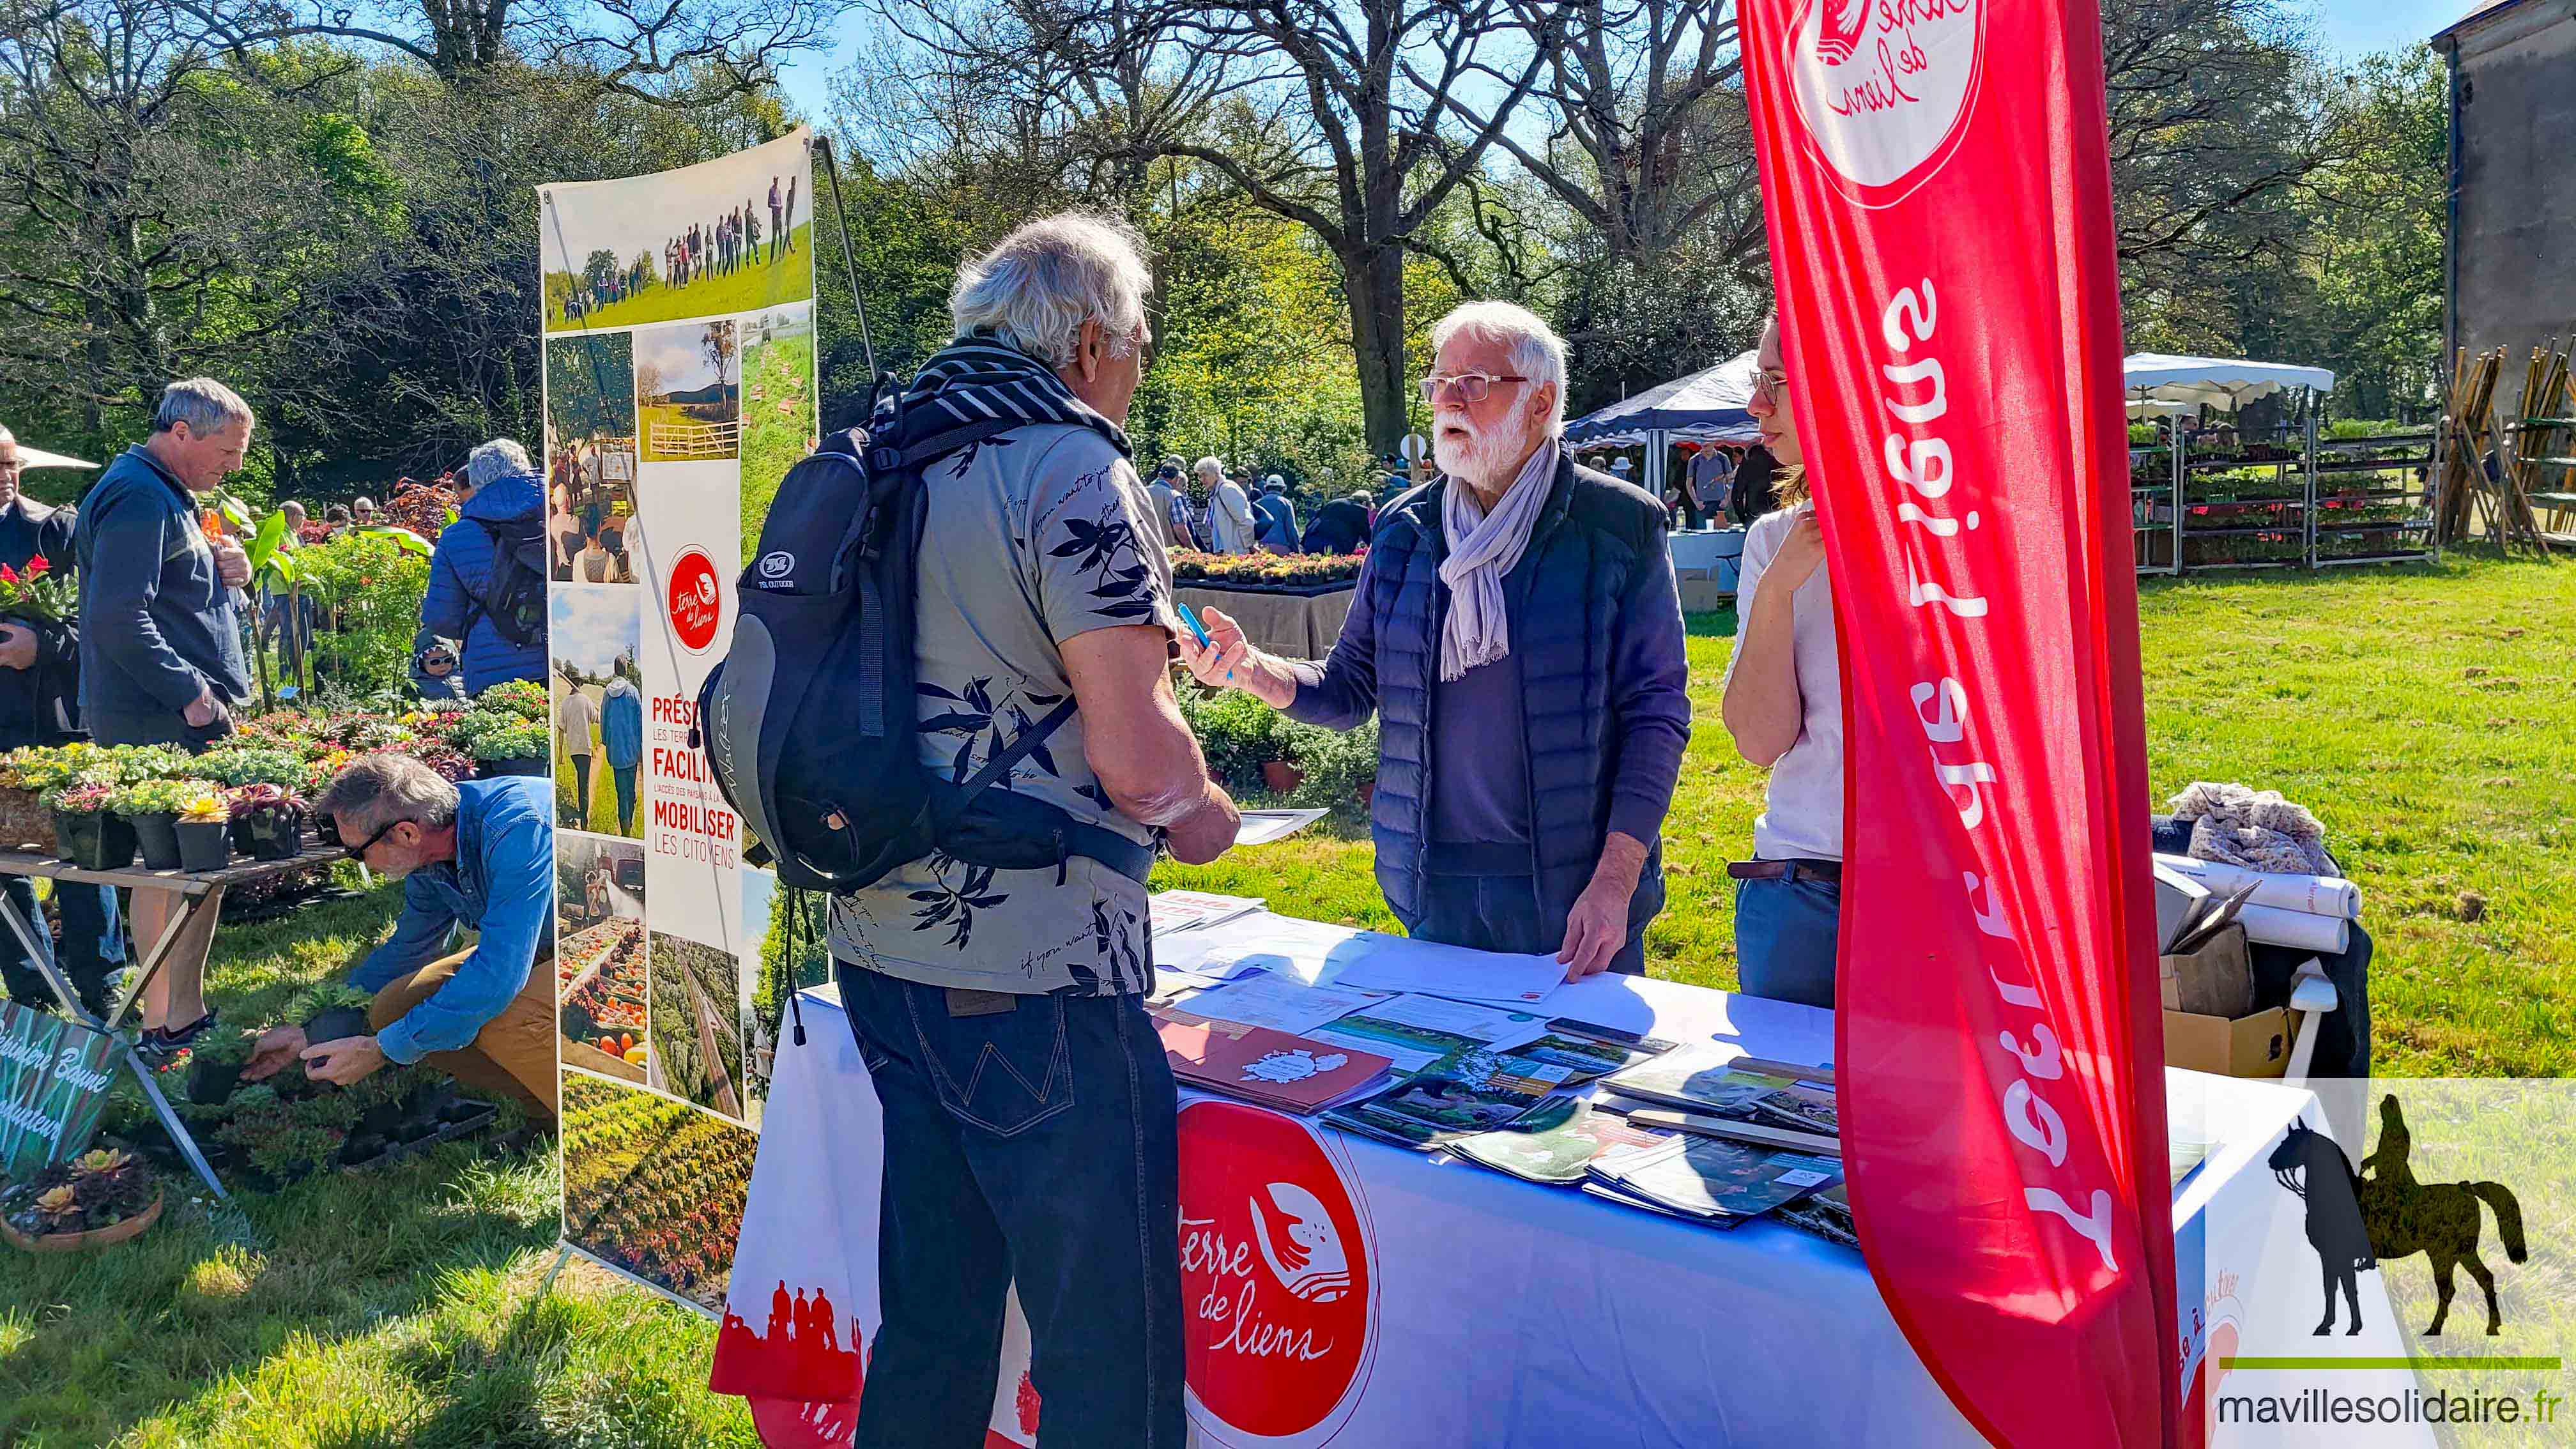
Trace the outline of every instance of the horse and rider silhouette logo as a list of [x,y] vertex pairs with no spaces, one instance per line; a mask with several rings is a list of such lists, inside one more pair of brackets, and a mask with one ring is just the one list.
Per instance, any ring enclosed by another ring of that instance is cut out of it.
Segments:
[[2515,1195],[2497,1181],[2419,1183],[2410,1169],[2411,1136],[2396,1096],[2385,1095],[2380,1102],[2381,1131],[2378,1145],[2355,1174],[2343,1149],[2329,1136],[2294,1122],[2266,1163],[2283,1187],[2305,1200],[2305,1233],[2321,1262],[2325,1314],[2314,1332],[2319,1337],[2333,1331],[2338,1288],[2349,1311],[2348,1337],[2362,1331],[2356,1279],[2359,1271],[2419,1253],[2428,1256],[2438,1288],[2438,1306],[2424,1336],[2440,1336],[2454,1295],[2454,1269],[2464,1267],[2485,1294],[2489,1336],[2500,1333],[2501,1323],[2493,1275],[2479,1256],[2482,1202],[2493,1211],[2507,1258],[2516,1265],[2527,1261],[2521,1211]]

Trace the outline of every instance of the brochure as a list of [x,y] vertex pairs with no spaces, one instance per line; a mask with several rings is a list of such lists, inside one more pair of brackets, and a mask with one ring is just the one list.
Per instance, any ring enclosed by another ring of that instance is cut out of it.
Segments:
[[1592,1038],[1551,1031],[1547,1034],[1515,1046],[1513,1050],[1518,1054],[1567,1066],[1575,1072],[1570,1082],[1587,1081],[1653,1058],[1657,1053]]
[[1518,1122],[1544,1102],[1567,1075],[1565,1068],[1482,1050],[1471,1050],[1444,1058],[1378,1095],[1332,1110],[1326,1120],[1362,1133],[1416,1148],[1428,1149]]
[[1449,1055],[1479,1049],[1516,1051],[1539,1032],[1540,1020],[1533,1014],[1418,995],[1401,995],[1376,1001],[1356,1013],[1315,1029],[1312,1034],[1390,1056],[1400,1074],[1410,1075]]
[[1826,1135],[1839,1135],[1833,1094],[1786,1077],[1747,1071],[1735,1064],[1735,1053],[1723,1053],[1715,1047],[1691,1045],[1613,1073],[1604,1079],[1604,1085],[1622,1094],[1691,1111]]
[[1711,1137],[1683,1136],[1643,1151],[1595,1162],[1588,1170],[1592,1179],[1619,1193],[1684,1216],[1706,1220],[1755,1217],[1842,1180],[1841,1164],[1831,1159],[1777,1151]]
[[1524,1180],[1550,1185],[1573,1186],[1585,1181],[1588,1167],[1597,1160],[1656,1147],[1672,1134],[1631,1123],[1624,1115],[1593,1103],[1572,1099],[1572,1110],[1562,1123],[1532,1130],[1505,1130],[1478,1134],[1453,1142],[1448,1149],[1471,1161]]
[[1390,1065],[1384,1056],[1334,1047],[1267,1028],[1190,1017],[1186,1011],[1167,1008],[1156,1011],[1158,1035],[1175,1076],[1191,1086],[1303,1116],[1381,1085]]
[[1774,1210],[1775,1217],[1819,1237],[1855,1249],[1859,1247],[1845,1182],[1838,1183]]

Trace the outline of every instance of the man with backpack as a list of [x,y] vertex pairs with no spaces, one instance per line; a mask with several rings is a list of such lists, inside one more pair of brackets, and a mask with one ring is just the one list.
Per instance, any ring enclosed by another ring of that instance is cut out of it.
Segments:
[[[915,725],[902,778],[933,780],[932,809],[963,794],[966,814],[929,849],[834,896],[830,935],[843,1000],[882,1112],[886,1158],[879,1268],[883,1314],[854,1442],[905,1449],[968,1449],[985,1443],[1006,1293],[1015,1282],[1029,1326],[1049,1449],[1179,1449],[1185,1443],[1175,1084],[1142,1000],[1153,979],[1145,877],[1158,841],[1182,862],[1210,861],[1232,845],[1240,820],[1178,712],[1167,667],[1177,624],[1158,524],[1121,426],[1141,376],[1150,277],[1137,233],[1123,222],[1073,212],[1026,224],[962,268],[950,299],[956,339],[880,410],[854,467],[845,434],[789,474],[764,528],[725,673],[774,658],[766,678],[809,679],[803,611],[840,571],[813,549],[833,486],[903,489],[919,538],[893,537],[861,567],[905,569],[912,616],[887,621],[912,641],[838,717],[791,699],[808,735],[860,750],[870,698],[892,700]],[[855,789],[828,817],[832,833],[907,841],[911,811]],[[741,806],[749,742],[728,737],[709,748],[718,779]],[[720,736],[742,709],[702,695],[699,716]],[[783,774],[746,815],[797,804]],[[758,831],[802,857],[795,829]],[[833,788],[825,769],[797,789]]]
[[469,696],[509,680],[544,681],[547,665],[545,585],[549,553],[543,516],[545,499],[536,468],[520,443],[498,438],[471,450],[464,470],[474,492],[437,540],[422,604],[421,626],[437,635],[462,640],[461,676]]

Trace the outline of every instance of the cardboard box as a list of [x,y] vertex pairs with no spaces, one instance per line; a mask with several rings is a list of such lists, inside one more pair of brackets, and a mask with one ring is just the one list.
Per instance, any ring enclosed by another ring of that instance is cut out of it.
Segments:
[[2175,1067],[2240,1078],[2282,1078],[2286,1073],[2292,1041],[2292,1019],[2286,1008],[2273,1008],[2234,1020],[2169,1010],[2163,1013],[2167,1065]]

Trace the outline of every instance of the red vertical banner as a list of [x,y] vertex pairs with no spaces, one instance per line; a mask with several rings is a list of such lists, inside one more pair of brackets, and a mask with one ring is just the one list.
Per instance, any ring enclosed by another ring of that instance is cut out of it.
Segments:
[[2169,1444],[2177,1442],[2175,1288],[2126,445],[2098,13],[2088,0],[1743,0],[1743,46],[1798,430],[1822,515],[1843,651],[1848,787],[1837,1050],[1846,1169],[1867,1259],[1897,1322],[1964,1415],[1998,1444]]

